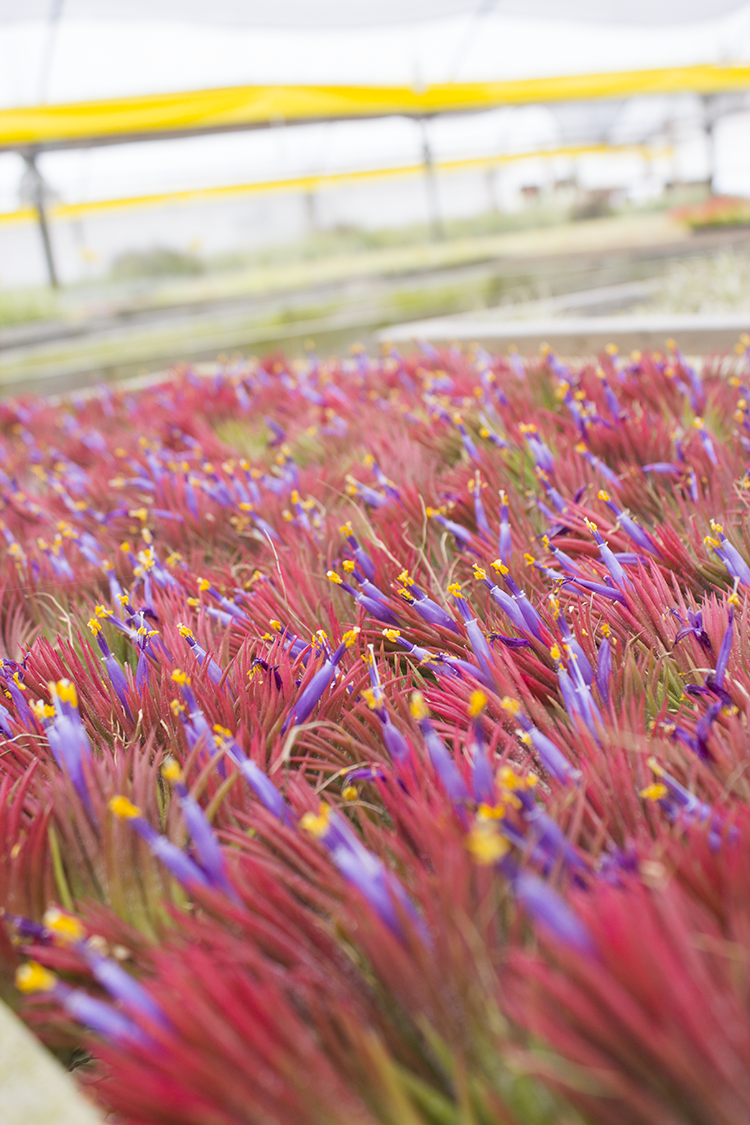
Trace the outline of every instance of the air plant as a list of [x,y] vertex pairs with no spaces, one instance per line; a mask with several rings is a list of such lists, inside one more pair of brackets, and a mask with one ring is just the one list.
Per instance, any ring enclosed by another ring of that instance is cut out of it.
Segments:
[[0,993],[63,1061],[86,1059],[75,1071],[87,1092],[123,1125],[469,1125],[542,1125],[584,1119],[594,1125],[738,1125],[750,1118],[748,971],[750,959],[750,781],[746,768],[750,709],[749,348],[695,370],[678,349],[624,357],[610,347],[597,364],[568,364],[546,348],[540,362],[422,345],[416,354],[329,360],[233,360],[208,378],[184,366],[165,382],[130,394],[113,388],[61,404],[30,396],[0,403],[0,740]]

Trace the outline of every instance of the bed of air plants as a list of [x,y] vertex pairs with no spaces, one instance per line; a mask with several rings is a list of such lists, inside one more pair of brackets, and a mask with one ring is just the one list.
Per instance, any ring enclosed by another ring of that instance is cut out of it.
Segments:
[[570,367],[549,351],[534,361],[424,346],[414,355],[234,362],[209,379],[185,369],[141,392],[105,390],[63,403],[27,398],[0,404],[2,524],[0,822],[0,992],[115,1123],[149,1125],[745,1125],[750,1118],[750,562],[750,379],[745,352],[696,368],[671,343],[664,354],[621,356],[611,347],[598,364]]

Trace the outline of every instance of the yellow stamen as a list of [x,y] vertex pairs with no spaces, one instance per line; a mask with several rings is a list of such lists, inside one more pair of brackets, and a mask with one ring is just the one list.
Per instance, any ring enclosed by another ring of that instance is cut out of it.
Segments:
[[78,706],[75,686],[69,680],[59,680],[56,686],[57,697],[61,703],[68,703],[75,708]]
[[321,802],[317,815],[311,812],[306,812],[301,819],[301,827],[315,837],[318,838],[325,836],[329,828],[330,813],[331,811],[329,806]]
[[644,799],[652,801],[657,801],[664,798],[668,795],[668,790],[666,785],[660,782],[654,782],[640,791],[640,796]]
[[108,804],[109,809],[119,818],[126,819],[132,819],[141,817],[141,810],[136,806],[127,798],[121,795],[118,795],[111,798]]
[[357,799],[358,795],[358,789],[353,785],[347,785],[342,791],[342,798],[346,801],[353,801]]
[[35,961],[31,961],[17,968],[15,976],[15,983],[18,990],[25,993],[46,992],[54,989],[57,979],[55,975]]
[[422,693],[418,691],[412,693],[410,701],[410,708],[412,716],[419,722],[428,718],[429,712],[426,702]]
[[470,697],[467,713],[470,718],[475,718],[479,716],[487,705],[488,700],[486,695],[481,690],[475,690]]
[[163,777],[172,784],[183,782],[183,772],[177,760],[173,757],[169,757],[162,763],[161,770]]
[[55,907],[50,907],[45,913],[42,920],[45,927],[50,930],[60,939],[67,942],[79,942],[85,938],[85,931],[79,920],[72,915],[64,912]]

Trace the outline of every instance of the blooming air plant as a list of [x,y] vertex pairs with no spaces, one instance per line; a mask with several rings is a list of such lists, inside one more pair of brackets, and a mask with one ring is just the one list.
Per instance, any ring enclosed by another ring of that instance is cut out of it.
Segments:
[[535,362],[423,345],[408,357],[389,347],[380,358],[235,361],[206,378],[186,367],[136,394],[104,388],[62,404],[29,397],[0,403],[0,992],[113,1122],[144,1125],[744,1125],[750,1118],[750,340],[733,356],[694,367],[671,341],[662,354],[622,356],[611,346],[597,364],[570,366],[548,349]]

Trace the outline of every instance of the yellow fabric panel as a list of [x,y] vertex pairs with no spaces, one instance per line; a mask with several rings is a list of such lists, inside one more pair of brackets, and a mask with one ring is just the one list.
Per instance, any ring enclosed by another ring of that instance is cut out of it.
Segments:
[[[368,181],[426,174],[422,163],[335,173],[330,173],[187,190],[73,203],[51,203],[47,209],[47,218],[65,220],[122,209],[208,202],[214,199],[286,192],[311,192],[348,186]],[[494,168],[504,164],[533,159],[548,159],[562,156],[572,158],[579,156],[638,154],[648,159],[671,153],[670,148],[635,145],[598,145],[563,146],[552,149],[527,151],[500,155],[435,162],[432,167],[439,175]],[[37,221],[37,214],[34,208],[25,207],[11,212],[0,212],[0,225]]]
[[416,116],[433,113],[475,110],[497,106],[655,94],[692,92],[709,93],[750,88],[750,65],[702,65],[676,68],[479,83],[450,83],[431,86],[420,91],[407,87],[343,86],[249,86],[123,98],[74,104],[58,104],[0,110],[0,148],[15,148],[38,144],[83,143],[120,137],[271,125],[286,121],[324,120],[401,114]]

